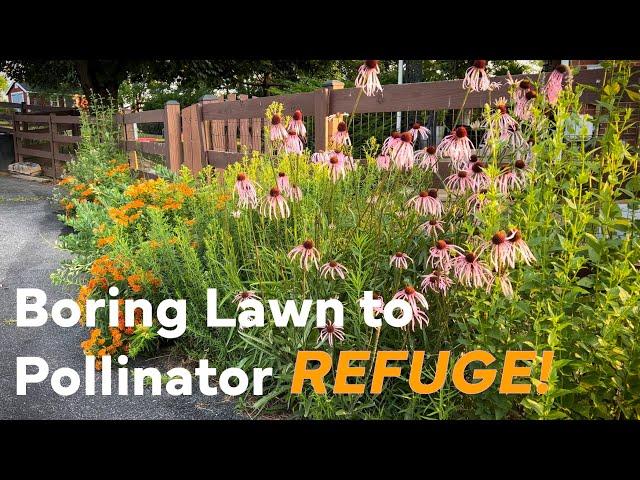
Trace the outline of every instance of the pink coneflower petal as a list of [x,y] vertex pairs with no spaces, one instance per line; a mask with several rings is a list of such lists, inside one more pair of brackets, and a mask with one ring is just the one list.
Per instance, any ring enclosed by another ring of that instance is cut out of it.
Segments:
[[376,164],[379,170],[389,170],[390,166],[390,157],[387,155],[379,155],[376,160]]
[[441,293],[445,297],[449,288],[453,282],[446,273],[441,270],[437,269],[431,273],[422,277],[423,279],[421,283],[421,290],[426,293],[427,289],[429,289],[437,293]]
[[340,152],[333,151],[329,155],[329,160],[327,164],[329,169],[329,173],[331,180],[335,183],[341,178],[345,178],[347,169],[346,164],[346,156]]
[[486,60],[475,60],[472,66],[467,69],[462,84],[463,89],[468,89],[475,92],[489,90],[491,83],[490,79],[485,70],[487,62]]
[[391,152],[391,158],[395,167],[401,170],[409,170],[413,168],[414,162],[414,151],[413,138],[410,132],[406,132],[401,135],[401,141]]
[[258,205],[257,193],[255,188],[251,181],[247,177],[245,173],[238,173],[235,185],[235,189],[239,197],[238,204],[239,207],[245,207],[254,208]]
[[317,152],[312,154],[310,158],[310,161],[315,164],[324,164],[328,163],[329,157],[327,152],[320,151],[322,152]]
[[454,273],[460,283],[469,287],[482,288],[488,286],[492,281],[492,277],[491,272],[485,263],[478,259],[478,254],[473,252],[467,252],[467,253],[456,257],[453,262]]
[[464,251],[459,247],[444,240],[440,239],[436,241],[434,246],[429,249],[429,256],[426,263],[435,269],[439,269],[448,272],[451,267],[452,258],[451,254],[460,254]]
[[239,303],[245,300],[252,299],[258,300],[261,301],[261,298],[254,292],[256,291],[242,291],[235,295],[233,299],[233,302],[238,304],[237,310],[238,309],[240,308]]
[[418,196],[413,197],[407,202],[407,206],[415,209],[420,214],[434,216],[438,218],[442,216],[443,212],[443,206],[441,200],[438,198],[437,189],[431,189],[427,191],[421,191]]
[[410,131],[414,144],[418,139],[427,140],[430,134],[430,130],[425,127],[419,122],[414,122]]
[[320,257],[319,251],[315,248],[314,243],[311,239],[307,239],[301,244],[293,248],[287,255],[293,262],[299,255],[300,266],[303,270],[308,271],[311,265],[315,265],[318,269],[318,261]]
[[436,150],[436,155],[440,158],[449,157],[456,168],[464,168],[473,152],[474,148],[473,144],[469,138],[465,127],[459,126],[441,141]]
[[280,189],[274,186],[270,191],[263,199],[260,208],[260,214],[269,218],[287,218],[290,214],[290,210],[287,201],[283,196]]
[[374,96],[378,91],[382,92],[383,90],[378,77],[380,70],[379,65],[377,60],[366,60],[364,64],[360,66],[355,81],[355,88],[362,88],[366,96]]
[[320,329],[320,332],[318,345],[319,345],[326,340],[332,348],[335,340],[342,341],[345,339],[344,332],[342,328],[334,325],[331,321],[327,320],[324,327]]
[[487,246],[490,247],[490,257],[491,263],[495,269],[499,271],[503,267],[515,268],[515,251],[510,241],[510,238],[502,229],[494,234]]
[[491,183],[491,179],[484,172],[484,165],[480,162],[474,162],[471,167],[471,178],[473,182],[472,190],[475,192],[488,188]]
[[344,121],[338,122],[338,124],[336,133],[331,137],[331,141],[333,146],[337,148],[344,145],[351,145],[351,140],[349,134],[347,130],[347,125]]
[[302,200],[303,194],[301,189],[298,185],[292,184],[291,184],[288,190],[288,195],[291,200],[298,201]]
[[509,241],[513,246],[517,259],[529,265],[537,261],[531,250],[523,239],[521,233],[518,229],[512,229],[509,237]]
[[427,301],[423,294],[415,290],[415,288],[411,286],[405,286],[405,288],[401,289],[394,295],[393,299],[399,299],[407,301],[410,305],[412,309],[411,328],[414,332],[416,325],[420,328],[429,324],[429,319],[425,311],[429,309]]
[[436,148],[432,146],[428,147],[415,152],[414,157],[415,161],[418,162],[418,166],[428,171],[432,171],[437,174],[438,166],[438,159],[436,155]]
[[281,117],[278,115],[273,115],[271,123],[269,127],[270,137],[271,142],[278,142],[283,141],[288,137],[288,133],[284,126],[282,125],[281,121]]
[[557,65],[548,78],[544,90],[546,96],[548,101],[551,105],[555,105],[563,88],[565,81],[569,82],[571,73],[569,69],[566,65]]
[[456,173],[449,176],[445,179],[445,184],[447,188],[455,192],[462,193],[469,191],[473,191],[476,184],[472,176],[473,172],[465,169],[461,169]]
[[496,184],[500,192],[505,196],[509,195],[509,191],[517,190],[521,189],[524,185],[522,178],[520,177],[509,168],[508,168],[500,174],[496,180]]
[[331,261],[326,263],[320,267],[320,275],[324,278],[328,278],[329,274],[334,281],[336,275],[340,277],[344,281],[347,270],[345,266],[335,261]]
[[381,150],[381,154],[384,155],[391,156],[395,148],[397,148],[402,142],[401,133],[397,131],[393,131],[390,136],[385,139],[382,146]]
[[437,219],[432,219],[420,225],[420,227],[427,236],[433,236],[437,237],[439,232],[444,233],[444,229],[443,222]]
[[294,131],[296,135],[298,135],[302,138],[306,138],[306,128],[303,122],[302,118],[303,118],[301,110],[295,110],[293,115],[287,126],[287,131]]
[[402,252],[398,251],[390,257],[389,265],[399,269],[408,269],[408,262],[413,263],[413,259],[406,254]]
[[285,152],[290,153],[300,154],[304,151],[304,146],[302,142],[298,133],[294,130],[289,130],[288,134],[285,140],[284,146]]

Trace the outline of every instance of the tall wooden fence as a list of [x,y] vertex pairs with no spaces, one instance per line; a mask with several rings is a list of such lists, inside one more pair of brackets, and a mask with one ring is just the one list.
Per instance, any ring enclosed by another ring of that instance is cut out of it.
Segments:
[[[354,115],[353,124],[360,126],[362,139],[374,131],[381,137],[387,136],[399,120],[403,123],[401,129],[407,129],[414,120],[430,121],[434,140],[438,141],[436,130],[443,124],[453,124],[464,104],[463,123],[469,122],[475,109],[477,116],[485,104],[507,94],[508,87],[504,76],[492,79],[501,83],[501,87],[491,92],[474,92],[468,95],[462,87],[461,80],[395,85],[385,85],[383,93],[373,97],[363,96],[357,88],[344,89],[341,82],[333,81],[314,92],[257,98],[249,98],[245,95],[229,94],[225,97],[204,96],[200,102],[182,109],[176,101],[169,101],[163,109],[131,113],[127,112],[117,115],[117,120],[123,127],[123,147],[129,154],[131,166],[140,170],[141,164],[138,154],[157,155],[171,170],[177,171],[183,163],[195,173],[207,165],[222,168],[240,159],[245,152],[264,151],[263,136],[265,110],[274,101],[283,103],[285,114],[290,115],[297,109],[302,110],[309,137],[309,147],[316,151],[328,149],[330,136],[335,132],[338,122],[346,115]],[[0,108],[17,109],[1,116],[0,131],[14,132],[16,147],[16,160],[21,161],[28,157],[49,160],[45,173],[54,176],[60,176],[64,162],[71,158],[73,146],[79,141],[79,117],[55,111],[45,113],[29,110],[29,106],[14,104],[0,104]],[[136,135],[136,124],[161,123],[163,127],[163,138],[145,142]],[[583,70],[574,79],[575,83],[599,86],[603,79],[604,70]],[[583,104],[594,105],[597,98],[597,92],[585,91],[581,100]]]

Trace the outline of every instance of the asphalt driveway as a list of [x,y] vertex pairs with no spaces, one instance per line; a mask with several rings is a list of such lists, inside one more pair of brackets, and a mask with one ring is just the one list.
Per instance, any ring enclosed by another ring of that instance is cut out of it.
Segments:
[[[57,218],[50,201],[52,184],[41,184],[0,174],[0,419],[235,419],[244,418],[236,410],[232,398],[221,395],[208,397],[201,394],[196,385],[192,396],[173,397],[165,393],[154,398],[150,393],[143,396],[85,396],[83,387],[74,395],[63,397],[55,393],[48,381],[28,386],[26,396],[16,396],[16,357],[21,356],[39,356],[48,361],[50,372],[61,367],[72,367],[84,378],[84,356],[79,343],[87,338],[88,330],[80,326],[64,329],[48,321],[44,327],[30,328],[16,328],[16,288],[38,288],[46,291],[48,307],[61,298],[76,298],[76,292],[71,289],[52,285],[50,275],[69,254],[55,247],[57,237],[67,232],[66,228]],[[157,358],[130,362],[128,366],[154,366],[164,373],[170,368],[179,365],[179,359],[164,355]],[[100,375],[96,373],[96,391],[100,393]],[[112,391],[117,392],[114,374]],[[133,392],[131,377],[129,392]]]

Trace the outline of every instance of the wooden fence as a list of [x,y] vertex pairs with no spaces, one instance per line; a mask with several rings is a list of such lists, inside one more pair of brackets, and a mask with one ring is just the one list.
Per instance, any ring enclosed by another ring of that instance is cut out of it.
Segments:
[[[164,109],[118,114],[116,119],[123,127],[123,148],[128,152],[132,168],[141,169],[138,153],[161,156],[166,166],[176,172],[183,163],[196,174],[205,165],[222,168],[240,159],[245,152],[264,151],[263,136],[265,110],[273,102],[282,102],[286,116],[300,108],[308,130],[309,142],[314,151],[327,150],[330,138],[343,116],[353,114],[359,116],[361,128],[365,115],[368,121],[370,115],[383,116],[382,128],[378,128],[386,137],[393,128],[385,123],[384,116],[394,119],[398,113],[410,125],[414,118],[424,118],[429,111],[435,128],[435,113],[447,112],[452,123],[463,105],[466,113],[483,108],[485,104],[507,94],[508,87],[504,76],[492,79],[501,83],[501,87],[491,92],[474,92],[468,95],[462,87],[460,80],[384,86],[384,92],[373,97],[362,96],[358,88],[344,89],[341,82],[332,81],[316,92],[256,98],[249,98],[245,95],[228,94],[226,98],[205,95],[199,102],[181,110],[177,101],[167,102]],[[79,117],[55,111],[45,113],[25,110],[43,108],[14,104],[0,104],[0,108],[22,108],[0,116],[12,126],[0,129],[15,134],[16,160],[21,161],[28,157],[50,160],[51,164],[44,173],[56,177],[62,172],[62,164],[72,156],[70,150],[79,140]],[[163,123],[164,138],[153,142],[142,141],[137,137],[135,124]],[[604,70],[583,70],[574,79],[575,83],[597,86],[602,82]],[[581,100],[583,104],[594,105],[597,98],[597,92],[585,91]],[[37,130],[30,130],[29,125],[41,125]],[[523,74],[514,77],[521,80]]]

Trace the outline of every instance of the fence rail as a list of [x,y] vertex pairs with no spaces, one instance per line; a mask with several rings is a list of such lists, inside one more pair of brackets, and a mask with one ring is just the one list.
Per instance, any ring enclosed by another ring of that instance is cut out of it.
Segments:
[[[127,111],[116,115],[116,122],[123,127],[122,149],[128,152],[131,168],[145,170],[146,155],[158,156],[170,170],[177,171],[183,163],[196,174],[206,164],[221,169],[242,158],[245,153],[264,152],[265,109],[273,102],[283,103],[285,115],[291,115],[298,109],[302,111],[308,138],[307,148],[314,151],[327,150],[339,121],[353,114],[351,135],[355,144],[361,144],[372,135],[380,142],[394,129],[399,118],[403,129],[408,129],[414,121],[420,121],[432,131],[433,141],[437,143],[443,134],[444,128],[453,128],[455,119],[460,118],[467,126],[473,118],[479,118],[485,104],[507,94],[508,86],[506,76],[491,79],[502,84],[492,91],[467,93],[459,80],[384,86],[384,92],[373,97],[363,96],[357,88],[344,89],[341,82],[332,81],[316,92],[253,98],[243,95],[228,94],[226,98],[207,95],[195,104],[181,109],[177,101],[168,101],[163,109],[138,112]],[[0,132],[13,133],[17,161],[30,157],[50,160],[51,166],[45,173],[57,176],[62,172],[61,163],[72,159],[73,149],[80,140],[80,116],[63,114],[63,108],[46,107],[50,110],[3,101],[0,108],[8,109],[9,113],[0,113]],[[162,123],[164,137],[153,140],[137,138],[137,124]],[[604,70],[582,70],[574,79],[574,83],[599,86],[603,81]],[[580,101],[590,109],[595,105],[599,93],[586,89]],[[535,76],[515,75],[514,80],[530,77],[535,80]]]

